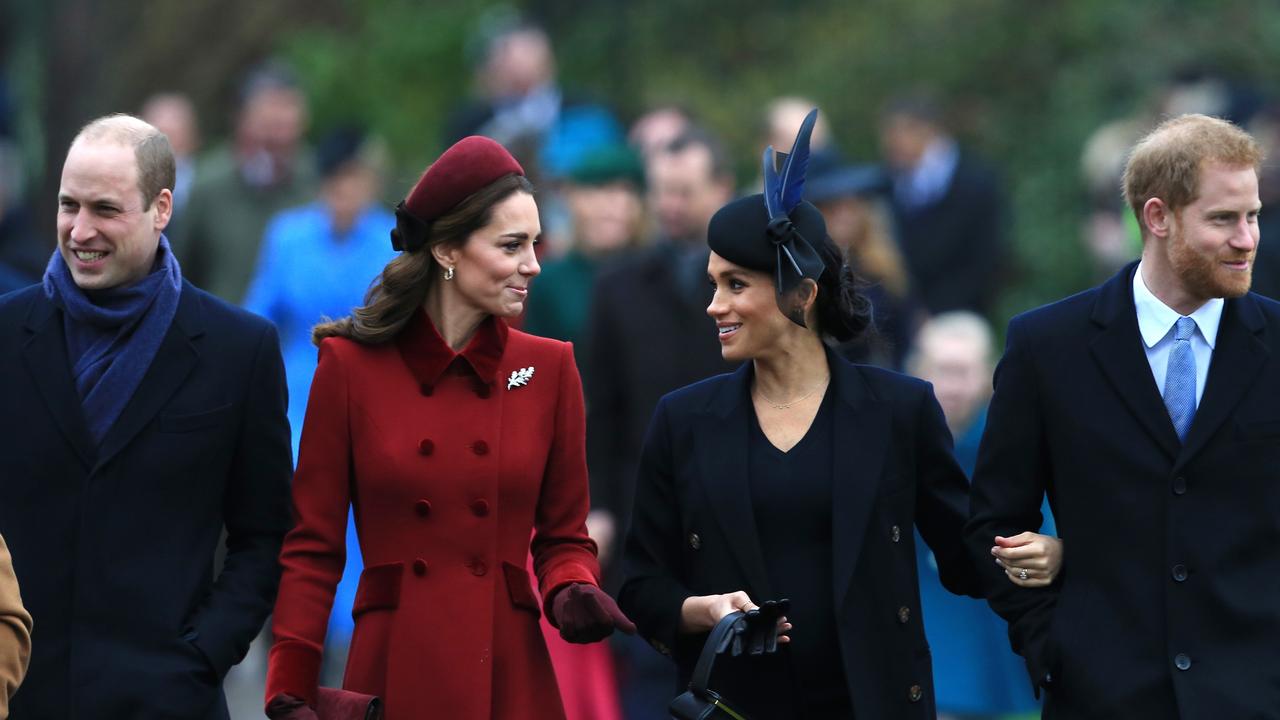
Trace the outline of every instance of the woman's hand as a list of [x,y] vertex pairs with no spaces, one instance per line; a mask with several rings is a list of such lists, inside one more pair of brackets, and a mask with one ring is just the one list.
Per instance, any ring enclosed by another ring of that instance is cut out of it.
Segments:
[[617,629],[627,634],[634,634],[637,628],[621,611],[614,600],[598,587],[584,583],[573,583],[559,590],[552,599],[551,612],[562,637],[566,642],[583,644],[597,642],[609,636]]
[[1050,585],[1056,577],[1062,566],[1064,549],[1062,541],[1056,537],[1030,532],[1025,532],[1012,537],[995,537],[995,545],[991,550],[997,564],[1002,567],[1010,581],[1022,587],[1044,587]]
[[[744,591],[738,591],[733,593],[704,596],[693,596],[686,598],[682,605],[680,629],[683,633],[692,634],[710,632],[721,619],[730,614],[737,611],[747,612],[758,607]],[[778,643],[786,643],[790,641],[786,633],[794,627],[783,617],[778,620]]]

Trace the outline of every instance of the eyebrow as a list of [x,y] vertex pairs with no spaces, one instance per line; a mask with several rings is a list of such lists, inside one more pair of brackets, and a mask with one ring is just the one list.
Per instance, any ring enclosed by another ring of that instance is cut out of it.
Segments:
[[121,201],[115,198],[105,197],[92,198],[84,200],[79,199],[66,193],[61,192],[57,195],[59,203],[69,201],[91,205],[110,205],[118,207],[123,207],[124,205]]
[[[509,238],[519,240],[524,240],[530,237],[528,233],[524,232],[510,232],[499,235],[500,238]],[[539,239],[543,236],[540,231],[534,239]]]

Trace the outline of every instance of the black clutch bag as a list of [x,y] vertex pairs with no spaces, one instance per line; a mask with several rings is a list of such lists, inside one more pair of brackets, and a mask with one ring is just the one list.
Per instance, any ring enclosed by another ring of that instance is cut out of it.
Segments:
[[381,720],[382,716],[381,702],[378,697],[338,689],[321,687],[318,691],[316,713],[320,720]]

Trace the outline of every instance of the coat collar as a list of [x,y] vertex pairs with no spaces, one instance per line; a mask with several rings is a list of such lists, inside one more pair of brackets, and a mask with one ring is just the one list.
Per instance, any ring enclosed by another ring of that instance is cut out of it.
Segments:
[[[854,573],[881,476],[890,438],[889,413],[856,367],[827,348],[827,357],[837,401],[834,405],[833,482],[833,588],[837,608],[843,604]],[[750,440],[750,387],[754,370],[749,361],[724,378],[703,406],[698,432],[702,479],[714,513],[751,588],[764,599],[775,599],[760,543],[749,489],[748,444]],[[843,438],[856,439],[851,443],[842,442]]]
[[26,367],[61,431],[86,469],[103,466],[122,450],[160,410],[198,363],[199,355],[196,340],[204,334],[203,302],[189,282],[184,282],[174,319],[138,388],[104,438],[100,447],[94,446],[85,423],[82,406],[72,378],[60,312],[41,294],[34,298],[24,323],[31,336],[24,347]]
[[1138,266],[1134,261],[1099,288],[1090,319],[1099,329],[1089,346],[1102,371],[1143,428],[1180,468],[1199,451],[1226,419],[1265,365],[1269,352],[1261,337],[1265,328],[1265,320],[1252,294],[1227,300],[1224,306],[1204,392],[1185,443],[1180,443],[1156,384],[1144,351],[1137,320],[1133,294],[1133,276]]
[[441,336],[424,310],[419,309],[398,335],[396,341],[402,358],[418,382],[426,389],[433,388],[448,368],[460,357],[483,383],[490,386],[495,382],[499,364],[504,352],[509,333],[508,325],[502,320],[491,315],[482,322],[467,345],[461,352],[454,352]]

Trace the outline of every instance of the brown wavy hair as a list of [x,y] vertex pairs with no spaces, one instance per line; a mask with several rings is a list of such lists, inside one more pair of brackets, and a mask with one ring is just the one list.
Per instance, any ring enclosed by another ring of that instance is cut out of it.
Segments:
[[365,344],[379,344],[393,340],[425,300],[429,290],[442,273],[430,249],[437,245],[461,247],[472,233],[490,223],[495,206],[517,192],[533,193],[533,187],[526,177],[512,173],[504,176],[469,196],[454,208],[431,223],[426,242],[422,247],[399,255],[388,263],[372,284],[364,299],[364,305],[353,310],[350,316],[336,320],[323,320],[312,329],[312,342],[317,345],[326,337],[343,337]]

